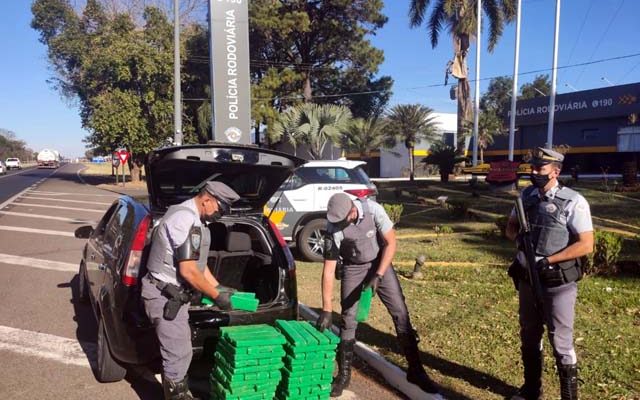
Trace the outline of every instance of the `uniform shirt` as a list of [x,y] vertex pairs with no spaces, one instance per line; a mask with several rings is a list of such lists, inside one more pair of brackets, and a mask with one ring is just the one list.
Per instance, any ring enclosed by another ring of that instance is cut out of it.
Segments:
[[203,225],[199,217],[197,217],[199,214],[194,198],[181,202],[179,205],[193,210],[193,213],[183,209],[177,211],[164,220],[159,232],[170,246],[168,250],[171,255],[174,255],[174,250],[184,244],[188,237],[191,227]]
[[[327,226],[327,236],[325,236],[325,240],[330,242],[325,244],[324,258],[328,260],[337,260],[339,256],[340,245],[344,237],[343,231],[338,229],[335,225],[328,221]],[[372,214],[377,231],[384,235],[390,231],[393,227],[393,223],[390,219],[383,206],[372,200],[367,200],[368,208],[368,212]],[[360,223],[364,217],[362,202],[356,199],[353,203],[354,203],[358,211],[358,219],[356,224]]]
[[[583,196],[578,193],[575,201],[571,201],[566,204],[564,211],[567,222],[567,226],[572,235],[577,235],[586,232],[593,231],[593,227],[589,204]],[[556,182],[555,186],[545,193],[543,195],[549,199],[553,199],[560,188],[560,185]],[[520,250],[517,255],[518,260],[523,266],[527,266],[525,254]],[[529,194],[529,196],[541,196],[539,189],[535,188]],[[516,211],[514,207],[511,212],[511,216],[516,218]],[[524,198],[524,190],[520,196]],[[537,261],[543,257],[536,257]]]

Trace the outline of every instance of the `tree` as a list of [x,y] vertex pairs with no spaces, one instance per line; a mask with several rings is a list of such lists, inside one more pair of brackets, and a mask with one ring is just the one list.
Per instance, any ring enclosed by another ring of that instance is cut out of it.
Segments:
[[[251,74],[254,84],[258,85],[267,77],[270,81],[268,85],[271,96],[262,97],[268,105],[281,110],[303,99],[307,102],[341,104],[354,109],[359,117],[366,117],[383,108],[389,98],[392,81],[389,77],[374,78],[379,66],[383,61],[383,51],[374,48],[366,37],[373,34],[385,24],[387,19],[381,12],[383,4],[381,0],[323,1],[293,0],[288,1],[268,0],[255,0],[250,3]],[[283,71],[288,71],[287,75],[282,75]],[[353,92],[372,92],[355,94]]]
[[352,118],[351,113],[347,107],[328,104],[321,104],[306,103],[293,107],[285,111],[274,127],[273,140],[284,138],[290,142],[294,147],[299,144],[306,145],[310,156],[314,159],[321,159],[327,142],[338,143],[341,135],[347,128]]
[[480,112],[478,124],[478,146],[480,149],[480,162],[484,163],[483,153],[486,148],[494,142],[494,136],[502,134],[503,126],[501,118],[493,111],[483,111]]
[[550,79],[548,74],[541,75],[537,75],[531,83],[527,83],[522,85],[520,90],[522,95],[518,99],[532,99],[530,98],[549,96],[551,93],[551,84]]
[[510,104],[513,85],[513,81],[512,77],[506,76],[501,76],[490,80],[487,90],[481,97],[480,102],[480,109],[484,111],[488,111],[492,112],[498,116],[503,117],[507,117],[507,110],[510,109]]
[[144,12],[144,28],[138,29],[129,14],[108,14],[98,0],[88,0],[82,15],[78,15],[66,0],[36,0],[32,6],[33,17],[32,27],[40,32],[40,41],[47,46],[49,59],[54,68],[57,87],[67,98],[79,100],[82,124],[90,133],[85,141],[92,147],[97,147],[109,151],[118,146],[125,146],[132,152],[131,165],[133,182],[139,180],[146,153],[156,147],[169,136],[173,126],[172,77],[172,27],[165,16],[157,8],[147,8]]
[[[430,0],[411,0],[409,15],[411,27],[418,27],[426,22],[432,48],[437,46],[440,34],[445,28],[453,35],[454,58],[449,64],[447,74],[451,73],[458,81],[456,96],[458,103],[458,141],[464,143],[467,123],[471,118],[470,91],[468,77],[467,57],[470,43],[475,37],[477,28],[476,1],[472,0],[435,0],[433,4]],[[482,4],[489,26],[488,49],[491,53],[502,34],[505,24],[512,22],[516,15],[515,0],[483,0]],[[426,19],[430,4],[432,4],[430,16]],[[458,146],[458,150],[462,150],[464,146]]]
[[341,136],[340,143],[343,150],[357,153],[362,161],[371,157],[371,152],[379,150],[382,147],[388,147],[388,141],[385,135],[385,120],[376,117],[366,119],[358,118],[353,119]]
[[435,120],[435,116],[431,108],[417,104],[395,105],[387,114],[386,135],[394,145],[397,140],[402,140],[409,153],[410,173],[410,180],[414,181],[414,150],[416,143],[423,139],[428,140],[435,140],[438,136],[438,124]]
[[465,157],[457,155],[455,149],[441,141],[437,141],[431,145],[428,156],[423,159],[422,162],[429,165],[437,165],[439,168],[441,182],[448,182],[449,176],[453,171],[455,165],[465,160]]
[[21,159],[22,162],[32,160],[34,151],[27,147],[25,142],[17,138],[15,133],[6,129],[0,128],[0,161],[10,157],[15,157]]

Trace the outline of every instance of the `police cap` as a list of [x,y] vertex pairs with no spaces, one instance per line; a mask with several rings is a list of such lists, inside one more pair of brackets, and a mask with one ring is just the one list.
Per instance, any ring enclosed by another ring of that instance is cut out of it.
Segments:
[[236,192],[227,185],[221,182],[215,181],[210,181],[204,186],[204,190],[209,194],[217,199],[223,212],[226,213],[230,210],[230,205],[239,199],[240,197]]
[[553,162],[562,163],[564,160],[564,156],[560,153],[554,150],[538,147],[534,150],[532,159],[531,164],[538,166],[546,165]]
[[332,223],[336,223],[344,220],[353,206],[353,203],[350,197],[345,193],[337,193],[332,195],[328,202],[327,211],[327,220]]

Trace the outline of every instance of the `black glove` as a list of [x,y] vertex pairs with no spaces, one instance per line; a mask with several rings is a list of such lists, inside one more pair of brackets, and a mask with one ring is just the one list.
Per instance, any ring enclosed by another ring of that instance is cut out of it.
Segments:
[[536,269],[539,271],[541,271],[549,267],[550,264],[548,258],[545,257],[536,262]]
[[330,329],[332,325],[332,314],[330,311],[326,311],[322,310],[317,320],[316,325],[317,329],[321,332],[322,332],[326,329]]
[[371,277],[365,284],[362,290],[366,290],[371,287],[373,296],[375,296],[376,293],[379,285],[382,280],[383,276],[376,273],[376,274]]
[[221,309],[225,311],[228,311],[232,309],[231,303],[230,299],[233,293],[229,292],[219,292],[219,296],[214,299],[215,304]]

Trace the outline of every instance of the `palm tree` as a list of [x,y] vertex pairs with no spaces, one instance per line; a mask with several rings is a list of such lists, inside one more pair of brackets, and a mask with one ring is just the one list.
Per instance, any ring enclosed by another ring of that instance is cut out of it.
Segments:
[[[432,48],[437,46],[440,33],[445,29],[453,35],[454,58],[447,67],[447,74],[452,73],[454,77],[458,79],[456,94],[458,110],[458,142],[464,143],[467,121],[471,120],[470,89],[467,74],[467,57],[470,43],[475,37],[477,22],[476,9],[478,0],[436,0],[432,4],[430,0],[411,0],[409,15],[411,27],[416,28],[426,22]],[[482,0],[482,5],[488,20],[489,27],[488,50],[492,52],[503,32],[504,25],[514,20],[516,11],[515,0]],[[432,5],[430,17],[426,20],[427,12],[431,3]],[[462,150],[462,146],[458,146],[458,150]]]
[[498,135],[502,134],[503,125],[500,119],[494,111],[482,110],[479,115],[478,128],[478,146],[480,149],[480,163],[484,163],[484,157],[483,159],[484,150],[490,145],[494,143],[494,135]]
[[438,124],[435,120],[435,116],[431,108],[417,104],[395,105],[387,114],[387,122],[385,130],[388,139],[394,144],[399,140],[403,140],[405,147],[409,150],[410,172],[410,180],[414,181],[414,150],[416,143],[423,139],[430,140],[435,140],[439,135]]
[[271,132],[271,138],[275,141],[284,139],[293,145],[295,155],[295,149],[298,144],[305,144],[312,159],[321,159],[327,142],[338,143],[341,135],[347,128],[352,118],[350,110],[343,106],[328,104],[321,104],[306,103],[290,108],[280,115]]
[[459,163],[465,160],[465,158],[456,154],[455,149],[441,141],[437,141],[431,145],[428,156],[423,159],[422,162],[429,165],[437,165],[439,168],[441,182],[448,182],[449,176],[453,171],[455,164]]
[[372,117],[367,119],[357,118],[352,120],[345,131],[344,131],[340,140],[340,144],[343,150],[353,152],[357,152],[361,160],[366,159],[371,157],[371,152],[387,146],[387,139],[385,135],[385,121],[377,117]]

